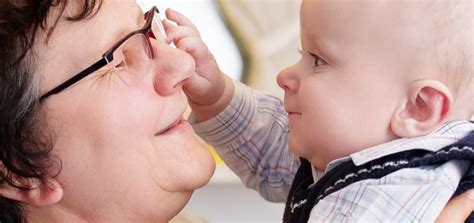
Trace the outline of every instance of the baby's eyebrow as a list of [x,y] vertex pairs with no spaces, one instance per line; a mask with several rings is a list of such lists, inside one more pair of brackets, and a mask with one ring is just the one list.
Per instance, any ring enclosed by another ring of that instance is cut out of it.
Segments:
[[316,34],[312,34],[310,35],[309,36],[309,41],[311,48],[314,52],[311,52],[316,54],[324,59],[328,62],[333,62],[335,58],[334,57],[334,52],[338,52],[334,50],[335,46],[329,39]]

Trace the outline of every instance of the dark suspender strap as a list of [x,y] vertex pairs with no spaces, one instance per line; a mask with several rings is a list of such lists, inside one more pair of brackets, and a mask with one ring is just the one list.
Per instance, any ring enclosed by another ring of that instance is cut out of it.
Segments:
[[300,213],[303,208],[298,208],[305,203],[309,192],[308,188],[314,183],[313,177],[312,176],[311,165],[309,161],[305,159],[301,159],[301,164],[292,183],[292,185],[289,194],[294,196],[289,196],[287,200],[283,218],[283,222],[298,222],[298,217],[302,215]]

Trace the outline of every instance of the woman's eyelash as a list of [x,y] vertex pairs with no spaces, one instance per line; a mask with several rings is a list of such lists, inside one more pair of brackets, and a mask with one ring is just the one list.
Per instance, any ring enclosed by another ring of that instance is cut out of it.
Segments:
[[119,63],[115,66],[116,68],[121,67],[125,65],[125,63],[122,59],[120,62],[121,63]]

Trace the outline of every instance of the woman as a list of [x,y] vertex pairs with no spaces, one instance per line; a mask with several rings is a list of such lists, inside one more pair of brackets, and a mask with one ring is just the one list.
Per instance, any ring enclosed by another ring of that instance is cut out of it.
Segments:
[[36,222],[166,222],[180,211],[188,201],[194,189],[206,185],[214,170],[214,162],[207,150],[198,143],[188,122],[181,119],[187,103],[181,92],[182,82],[194,74],[194,63],[191,57],[179,50],[171,47],[163,41],[156,18],[157,14],[154,8],[145,16],[133,0],[75,1],[30,0],[20,1],[7,0],[0,3],[1,38],[1,120],[0,147],[1,151],[0,222],[17,222],[21,219]]
[[[80,1],[54,0],[2,0],[0,4],[0,123],[0,222],[166,222],[178,213],[188,201],[193,191],[207,183],[214,170],[214,163],[209,153],[196,140],[189,125],[182,117],[186,103],[181,93],[182,82],[194,74],[194,63],[189,55],[166,44],[162,37],[162,30],[154,8],[144,16],[133,0],[86,0]],[[451,209],[446,216],[452,215],[456,211]]]

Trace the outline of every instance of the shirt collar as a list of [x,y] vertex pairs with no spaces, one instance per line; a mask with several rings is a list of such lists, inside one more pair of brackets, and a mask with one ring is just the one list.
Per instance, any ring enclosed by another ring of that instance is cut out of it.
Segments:
[[325,172],[326,172],[343,162],[351,159],[357,167],[366,163],[382,157],[400,152],[416,149],[420,149],[430,151],[436,151],[448,145],[452,144],[466,136],[469,132],[474,131],[474,123],[467,121],[456,121],[444,124],[428,135],[410,138],[403,138],[395,140],[372,147],[360,151],[352,154],[346,157],[344,157],[331,161],[328,165]]

